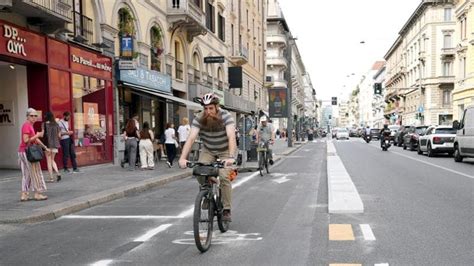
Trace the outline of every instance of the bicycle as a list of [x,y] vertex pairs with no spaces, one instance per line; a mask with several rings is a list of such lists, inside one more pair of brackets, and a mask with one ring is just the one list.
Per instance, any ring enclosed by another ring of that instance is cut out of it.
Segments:
[[207,164],[196,162],[187,162],[187,168],[193,168],[193,176],[204,179],[200,183],[200,190],[195,201],[193,221],[194,238],[197,248],[203,253],[207,251],[210,247],[213,233],[214,217],[216,216],[219,229],[222,233],[226,232],[229,228],[229,222],[223,221],[223,214],[224,208],[221,197],[220,181],[218,173],[220,168],[224,168],[225,162],[223,161],[218,161]]
[[258,167],[260,174],[260,176],[263,176],[263,169],[265,168],[267,175],[269,172],[268,165],[269,163],[268,158],[268,154],[269,141],[260,141],[258,147],[257,146],[258,160]]

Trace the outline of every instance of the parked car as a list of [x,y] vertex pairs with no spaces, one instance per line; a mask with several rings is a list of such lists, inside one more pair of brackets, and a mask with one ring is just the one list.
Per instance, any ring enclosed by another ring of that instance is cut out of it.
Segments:
[[390,137],[390,141],[391,141],[395,142],[394,141],[396,134],[398,131],[400,127],[399,125],[389,125],[388,128],[390,129],[391,133]]
[[331,134],[332,132],[332,138],[336,138],[336,133],[337,135],[338,128],[333,128]]
[[424,152],[427,152],[428,157],[433,157],[437,153],[447,153],[452,156],[454,152],[454,140],[456,135],[456,131],[453,127],[445,126],[432,126],[427,129],[425,134],[419,137],[419,141],[417,150],[420,155]]
[[351,128],[349,132],[349,136],[352,137],[359,137],[357,128]]
[[344,128],[341,128],[337,130],[336,137],[337,140],[342,139],[347,139],[348,141],[349,137],[349,133],[348,130]]
[[394,138],[394,144],[397,146],[401,147],[403,144],[403,138],[406,133],[406,132],[408,128],[407,126],[401,125],[399,129],[395,135]]
[[421,135],[424,135],[425,132],[428,127],[429,126],[411,126],[407,129],[406,130],[406,134],[404,135],[403,142],[403,149],[406,150],[408,146],[412,152],[416,150],[418,145],[418,140]]
[[372,139],[376,139],[379,140],[380,138],[380,133],[381,129],[373,128],[371,128],[370,131],[371,137]]
[[453,127],[457,130],[456,136],[454,142],[454,160],[457,162],[462,162],[463,158],[468,157],[474,157],[474,106],[470,106],[464,110],[463,116],[460,122],[458,124],[457,121],[453,123]]

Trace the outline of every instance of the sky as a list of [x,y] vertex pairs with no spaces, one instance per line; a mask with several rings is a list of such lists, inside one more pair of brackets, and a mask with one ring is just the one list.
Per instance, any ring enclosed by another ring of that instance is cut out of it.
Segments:
[[313,86],[316,90],[317,98],[326,101],[335,95],[339,99],[347,99],[349,94],[353,90],[363,74],[369,71],[375,61],[382,60],[398,36],[399,32],[413,13],[422,0],[328,0],[324,1],[316,0],[278,0],[293,36],[299,39],[296,42],[307,71],[310,75]]

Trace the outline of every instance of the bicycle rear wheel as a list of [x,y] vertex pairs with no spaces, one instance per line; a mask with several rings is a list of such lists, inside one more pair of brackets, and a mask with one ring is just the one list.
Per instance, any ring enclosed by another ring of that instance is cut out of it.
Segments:
[[265,154],[265,161],[264,162],[266,163],[264,163],[267,175],[269,172],[268,164],[269,164],[268,158]]
[[218,206],[215,208],[217,211],[217,223],[220,231],[223,233],[229,230],[229,222],[223,221],[223,205],[220,197],[217,197],[216,201],[212,201]]
[[265,156],[265,152],[261,151],[259,153],[259,168],[260,176],[263,176],[264,164],[265,160],[266,160]]
[[212,237],[213,231],[214,207],[211,200],[209,200],[209,192],[206,190],[204,190],[199,192],[198,196],[196,197],[194,209],[193,225],[195,242],[198,249],[202,252],[206,252],[209,248],[211,244]]

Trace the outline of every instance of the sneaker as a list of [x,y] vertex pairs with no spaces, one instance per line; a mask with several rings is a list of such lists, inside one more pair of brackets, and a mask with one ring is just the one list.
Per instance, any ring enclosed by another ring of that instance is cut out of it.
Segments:
[[172,166],[170,162],[168,161],[166,161],[167,164],[170,169]]
[[79,173],[82,172],[78,169],[75,169],[74,168],[73,173]]
[[224,210],[223,212],[223,216],[222,220],[225,222],[229,222],[233,221],[231,219],[231,211],[229,210]]
[[64,170],[63,168],[63,172],[66,173],[70,173],[70,170],[69,170],[65,168]]
[[271,165],[275,164],[274,163],[274,162],[271,158],[269,161],[270,166]]
[[202,203],[202,210],[207,210],[209,206],[209,199],[204,199]]

